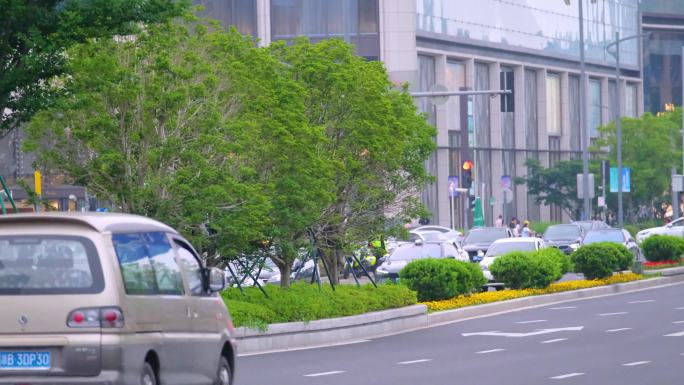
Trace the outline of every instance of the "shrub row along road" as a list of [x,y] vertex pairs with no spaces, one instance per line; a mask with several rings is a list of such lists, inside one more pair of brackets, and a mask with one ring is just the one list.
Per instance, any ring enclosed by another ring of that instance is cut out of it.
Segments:
[[236,385],[256,385],[269,384],[292,385],[318,384],[333,385],[411,385],[476,384],[480,385],[523,384],[684,384],[684,291],[684,283],[660,288],[587,300],[580,300],[444,325],[417,331],[340,346],[239,357]]

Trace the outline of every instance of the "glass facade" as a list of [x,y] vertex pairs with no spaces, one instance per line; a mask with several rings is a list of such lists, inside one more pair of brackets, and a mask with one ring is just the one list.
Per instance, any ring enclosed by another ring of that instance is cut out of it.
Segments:
[[628,117],[637,118],[638,116],[638,87],[634,84],[627,84],[625,91],[625,108],[624,115]]
[[379,9],[378,0],[271,0],[271,32],[273,41],[293,39],[298,36],[307,36],[314,42],[329,38],[339,38],[354,44],[359,55],[375,60],[379,58]]
[[588,113],[590,138],[596,138],[598,134],[597,128],[602,125],[601,90],[601,82],[596,79],[590,79],[589,82],[588,92],[589,96],[589,109]]
[[[540,52],[545,55],[579,59],[579,15],[577,0],[571,1],[571,6],[560,0],[477,0],[477,7],[472,0],[417,0],[417,29],[421,31],[446,35],[467,41],[476,40],[502,48],[517,50],[524,49]],[[638,33],[638,0],[605,0],[594,3],[589,0],[584,0],[584,5],[586,55],[587,61],[602,64],[614,63],[614,59],[604,51],[605,44],[614,39],[615,32],[619,31],[621,36],[630,36]],[[621,44],[621,61],[624,66],[635,68],[639,66],[638,42],[631,40]]]
[[678,0],[641,0],[641,10],[648,13],[671,14],[684,14],[684,1]]
[[[436,83],[435,62],[434,57],[425,55],[418,55],[418,65],[419,79],[418,83],[419,91],[428,91],[431,86]],[[429,212],[433,215],[430,219],[430,223],[438,223],[439,218],[437,187],[435,182],[426,186],[422,193],[422,200]],[[435,106],[430,102],[429,98],[418,98],[417,102],[419,110],[427,114],[428,122],[434,126],[436,125],[435,112]],[[426,170],[433,176],[437,176],[437,154],[435,151],[426,162]]]
[[682,105],[682,46],[684,46],[684,31],[679,32],[671,31],[653,31],[645,30],[652,33],[644,44],[643,82],[644,86],[644,111],[654,113],[664,111],[666,104]]
[[[569,91],[568,89],[569,107],[570,133],[570,150],[576,152],[581,151],[581,140],[580,117],[580,111],[579,92],[580,84],[578,76],[569,76]],[[571,155],[571,157],[576,156],[576,153]]]
[[193,0],[194,5],[201,5],[205,8],[201,15],[212,18],[220,21],[222,26],[227,29],[231,26],[235,26],[238,31],[243,34],[252,36],[256,36],[257,32],[256,9],[256,0]]

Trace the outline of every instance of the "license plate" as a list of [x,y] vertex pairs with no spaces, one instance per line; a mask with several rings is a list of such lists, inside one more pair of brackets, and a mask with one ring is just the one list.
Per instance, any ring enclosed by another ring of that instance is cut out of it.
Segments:
[[51,352],[0,352],[0,370],[49,370],[51,367]]

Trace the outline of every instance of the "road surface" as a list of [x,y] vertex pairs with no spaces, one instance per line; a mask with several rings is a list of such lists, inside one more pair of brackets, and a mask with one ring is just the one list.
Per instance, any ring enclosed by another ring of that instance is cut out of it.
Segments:
[[684,283],[666,287],[587,300],[580,300],[444,325],[417,331],[339,346],[238,357],[236,385],[304,385],[311,384],[334,385],[429,385],[462,384],[484,385],[581,384],[657,385],[684,384]]

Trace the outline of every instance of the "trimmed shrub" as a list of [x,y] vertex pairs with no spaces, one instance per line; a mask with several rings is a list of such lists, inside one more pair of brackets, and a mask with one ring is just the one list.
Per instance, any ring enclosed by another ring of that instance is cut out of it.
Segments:
[[439,259],[427,258],[411,262],[404,267],[400,273],[401,283],[405,285],[410,289],[416,291],[419,301],[431,301],[447,299],[458,295],[467,294],[479,289],[487,282],[477,266],[468,262],[457,261],[453,259]]
[[587,279],[600,279],[609,277],[616,270],[620,256],[618,251],[613,247],[599,243],[582,246],[572,254],[572,260],[577,271],[583,273]]
[[641,230],[640,229],[638,226],[634,225],[624,225],[624,229],[628,231],[630,233],[632,237],[636,237],[637,233]]
[[548,287],[551,283],[560,278],[561,274],[561,266],[558,260],[542,254],[521,252],[512,252],[497,258],[489,268],[496,281],[503,282],[506,287],[513,289],[544,288]]
[[283,289],[276,285],[266,285],[264,289],[269,297],[265,297],[258,288],[254,287],[245,288],[243,295],[238,289],[232,288],[220,293],[233,316],[235,326],[245,326],[262,328],[271,323],[302,321],[348,316],[412,305],[417,302],[416,293],[402,285],[380,285],[376,288],[369,284],[359,288],[351,285],[338,285],[334,291],[326,285],[319,290],[317,286],[298,281],[289,288]]
[[612,242],[603,242],[597,243],[615,249],[618,253],[618,258],[617,265],[615,268],[616,271],[620,271],[632,269],[634,267],[635,257],[624,245]]
[[569,272],[573,271],[574,267],[571,258],[559,249],[552,247],[548,247],[550,248],[541,249],[535,252],[535,254],[540,256],[546,258],[552,259],[558,263],[560,275],[555,279],[558,280],[565,274]]
[[679,237],[666,235],[653,235],[644,240],[641,246],[644,252],[644,255],[647,260],[653,262],[678,261],[684,253],[684,239]]

